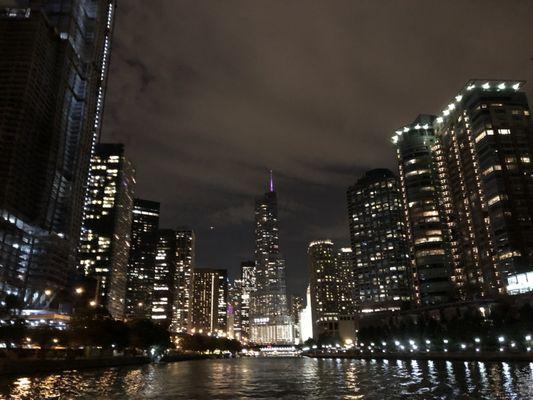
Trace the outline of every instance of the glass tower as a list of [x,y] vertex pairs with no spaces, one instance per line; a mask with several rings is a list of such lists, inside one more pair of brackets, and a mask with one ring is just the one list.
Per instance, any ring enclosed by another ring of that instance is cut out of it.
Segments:
[[56,295],[63,292],[76,265],[76,253],[81,224],[85,187],[92,149],[100,133],[105,94],[115,7],[115,0],[0,0],[0,85],[2,93],[0,104],[0,157],[3,161],[0,165],[0,293],[24,296],[26,303],[34,307],[47,306]]
[[255,247],[256,277],[256,290],[251,294],[250,315],[250,322],[251,330],[250,341],[260,343],[293,343],[293,329],[287,301],[285,274],[285,263],[279,248],[279,235],[277,198],[271,174],[268,190],[264,195],[256,199],[255,208]]

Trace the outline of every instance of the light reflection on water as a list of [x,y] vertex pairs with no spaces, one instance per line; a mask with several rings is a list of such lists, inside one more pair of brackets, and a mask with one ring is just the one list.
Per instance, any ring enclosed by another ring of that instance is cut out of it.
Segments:
[[73,399],[205,399],[348,399],[352,400],[371,399],[432,399],[465,398],[488,399],[533,399],[533,363],[505,363],[381,360],[319,360],[304,358],[286,358],[282,359],[247,359],[194,361],[160,365],[151,365],[129,368],[112,368],[103,370],[73,371],[56,374],[0,379],[0,399],[35,399],[50,398]]

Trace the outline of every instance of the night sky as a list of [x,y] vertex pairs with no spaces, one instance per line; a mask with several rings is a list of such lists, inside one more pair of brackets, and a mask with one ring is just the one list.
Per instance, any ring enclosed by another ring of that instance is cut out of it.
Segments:
[[307,245],[310,240],[330,238],[340,245],[349,244],[345,191],[365,169],[387,167],[396,171],[395,156],[390,139],[394,130],[412,121],[420,113],[437,113],[449,103],[469,78],[525,79],[529,96],[533,100],[533,0],[421,1],[233,1],[121,0],[118,7],[102,140],[125,143],[137,170],[136,197],[162,202],[161,227],[189,226],[197,231],[197,266],[227,268],[232,278],[238,274],[240,262],[253,257],[253,198],[267,189],[268,170],[273,169],[280,206],[281,249],[286,259],[289,292],[303,294],[307,283]]

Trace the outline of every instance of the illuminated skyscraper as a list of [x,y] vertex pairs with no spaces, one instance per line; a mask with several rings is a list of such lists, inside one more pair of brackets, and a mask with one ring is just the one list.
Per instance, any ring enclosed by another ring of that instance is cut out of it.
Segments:
[[317,340],[322,333],[335,331],[340,312],[338,291],[339,283],[336,265],[336,254],[333,242],[329,240],[311,241],[308,250],[311,300],[311,307],[313,326],[313,331]]
[[533,291],[533,125],[526,95],[520,88],[523,82],[509,81],[471,80],[454,98],[435,122],[435,131],[439,140],[434,150],[444,189],[444,200],[454,235],[454,254],[461,271],[460,278],[462,296],[467,299],[483,296],[493,296],[506,292],[517,293]]
[[533,290],[533,197],[530,190],[533,185],[531,160],[533,156],[531,141],[533,126],[526,96],[520,89],[522,82],[510,81],[474,80],[467,83],[439,117],[421,116],[412,124],[397,131],[392,141],[397,144],[402,187],[407,213],[417,299],[420,304],[431,304],[460,298],[466,300],[505,293],[514,294]]
[[458,298],[455,283],[458,273],[452,258],[451,236],[443,198],[441,182],[433,150],[437,140],[433,127],[435,116],[421,115],[411,125],[400,130],[394,140],[396,144],[403,204],[406,216],[405,218],[410,260],[410,270],[412,279],[413,297],[415,304],[423,306],[449,302]]
[[354,281],[356,300],[361,312],[368,312],[388,310],[398,310],[408,306],[411,298],[409,259],[401,191],[398,180],[390,170],[384,169],[375,169],[365,173],[347,192],[350,234],[353,253],[353,265],[355,277]]
[[338,288],[338,293],[340,308],[340,314],[343,315],[352,316],[358,313],[356,294],[357,284],[357,278],[353,268],[353,253],[351,248],[347,247],[342,247],[337,250],[336,263],[339,287]]
[[127,276],[127,268],[130,246],[130,240],[133,204],[133,194],[135,182],[133,167],[124,154],[124,148],[122,144],[98,144],[91,161],[90,177],[88,184],[79,254],[79,268],[87,275],[97,279],[97,294],[99,303],[107,308],[113,317],[119,319],[124,319]]
[[169,328],[173,318],[173,305],[175,301],[176,293],[176,289],[175,278],[177,266],[177,248],[176,231],[169,229],[162,229],[158,231],[158,238],[156,247],[155,266],[153,282],[153,288],[151,308],[151,318],[164,327]]
[[285,262],[281,255],[279,247],[279,235],[277,198],[271,174],[268,192],[256,199],[255,210],[255,251],[256,273],[256,290],[251,294],[250,315],[250,340],[259,343],[293,343],[293,328],[288,308],[285,278]]
[[12,1],[0,0],[0,113],[0,239],[0,295],[10,293],[25,297],[26,302],[33,307],[48,305],[52,299],[45,292],[54,297],[65,289],[70,275],[75,271],[76,255],[82,215],[84,192],[92,147],[100,133],[105,93],[115,6],[115,0],[58,0],[40,1],[24,0]]
[[193,301],[191,305],[191,329],[197,332],[201,331],[204,333],[222,333],[227,331],[227,310],[228,292],[227,271],[222,269],[213,269],[197,268],[193,270],[192,287]]
[[192,299],[191,297],[192,271],[195,265],[195,245],[196,241],[194,231],[184,228],[176,230],[176,266],[174,278],[175,291],[172,324],[171,328],[173,332],[179,332],[188,330],[190,322],[190,310]]
[[241,305],[241,338],[248,340],[250,336],[250,303],[251,293],[255,291],[256,287],[255,272],[256,269],[254,261],[245,261],[241,263],[241,287],[242,291],[241,298],[242,296]]
[[151,303],[153,290],[154,280],[156,247],[158,238],[159,216],[160,203],[156,202],[139,199],[134,199],[131,235],[131,244],[128,265],[126,306],[126,316],[129,318],[150,318],[151,312]]
[[242,280],[236,279],[233,283],[228,285],[228,306],[227,310],[228,318],[228,335],[238,340],[242,340],[242,297],[243,291],[242,284]]

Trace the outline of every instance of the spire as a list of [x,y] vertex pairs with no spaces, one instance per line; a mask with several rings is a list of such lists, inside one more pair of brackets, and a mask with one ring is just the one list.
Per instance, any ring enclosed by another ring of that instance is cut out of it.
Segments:
[[274,188],[273,173],[271,169],[270,171],[269,188],[269,190],[270,192],[274,192]]

